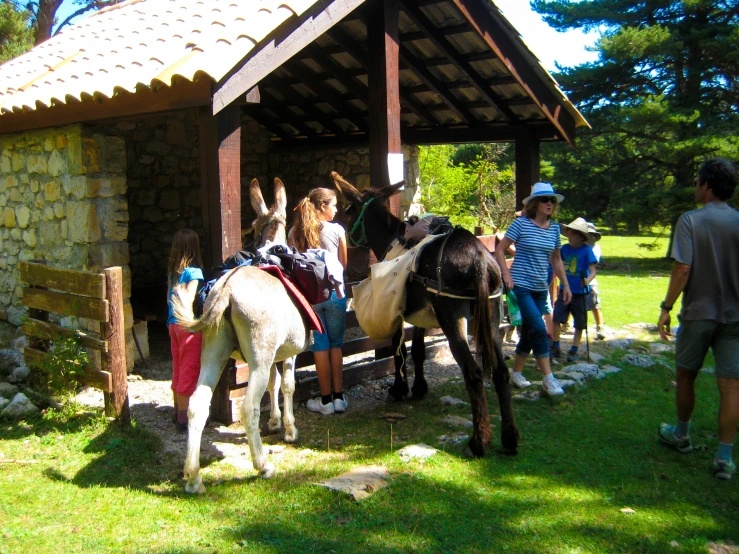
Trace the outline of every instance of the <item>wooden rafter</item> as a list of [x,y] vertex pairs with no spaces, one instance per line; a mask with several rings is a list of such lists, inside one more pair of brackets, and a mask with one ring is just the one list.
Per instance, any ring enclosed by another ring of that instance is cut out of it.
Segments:
[[566,111],[561,98],[557,98],[554,91],[543,83],[543,76],[539,75],[532,65],[516,47],[512,42],[499,39],[507,36],[507,32],[503,25],[490,14],[485,6],[477,0],[450,0],[467,21],[471,24],[482,39],[501,61],[551,122],[559,131],[563,139],[572,144],[575,136],[575,122],[573,117]]
[[343,117],[349,120],[361,131],[368,132],[368,126],[366,120],[367,114],[363,112],[350,103],[341,98],[341,93],[332,86],[314,78],[315,73],[301,62],[297,60],[293,62],[285,65],[282,67],[301,81],[303,85],[310,89],[312,92],[326,101],[333,104],[343,112]]
[[283,64],[363,3],[366,0],[333,0],[329,5],[322,2],[316,5],[324,8],[317,12],[309,10],[301,18],[300,24],[283,40],[274,38],[257,51],[252,52],[239,62],[227,76],[218,83],[213,98],[213,112],[217,113],[254,86],[275,69]]
[[469,80],[470,84],[478,93],[484,99],[499,110],[508,120],[515,122],[518,118],[505,103],[505,101],[488,86],[470,63],[464,60],[457,51],[447,40],[447,35],[439,31],[423,12],[411,1],[401,0],[401,4],[405,13],[431,42],[437,50]]
[[[314,138],[318,135],[312,128],[304,123],[305,119],[298,117],[287,108],[284,102],[280,102],[270,91],[264,90],[263,92],[264,100],[263,104],[276,114],[283,122],[291,125],[297,129],[297,131],[308,138]],[[246,112],[250,115],[257,111],[255,108]]]
[[473,124],[476,118],[469,111],[463,102],[445,90],[445,85],[430,72],[427,68],[423,66],[423,62],[415,58],[408,48],[401,44],[400,47],[400,59],[410,70],[414,72],[425,85],[435,94],[466,124]]
[[338,136],[346,136],[347,132],[333,120],[332,115],[327,114],[316,107],[307,103],[305,98],[290,86],[282,82],[282,79],[278,77],[270,77],[264,85],[275,89],[290,103],[297,106],[309,116],[321,124],[326,129]]

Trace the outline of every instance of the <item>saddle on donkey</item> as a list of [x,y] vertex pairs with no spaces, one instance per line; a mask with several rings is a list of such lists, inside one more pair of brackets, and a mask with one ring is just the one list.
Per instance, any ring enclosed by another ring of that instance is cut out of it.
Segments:
[[[390,339],[404,323],[406,304],[406,287],[409,280],[424,279],[424,284],[429,290],[445,295],[449,293],[437,281],[427,280],[417,274],[419,254],[432,242],[440,239],[446,241],[454,229],[447,217],[438,217],[430,214],[423,217],[413,216],[400,227],[398,236],[390,245],[382,261],[371,266],[369,277],[353,287],[353,305],[360,327],[373,339],[378,341]],[[434,314],[424,314],[424,323],[435,319]],[[443,252],[443,244],[439,252]]]

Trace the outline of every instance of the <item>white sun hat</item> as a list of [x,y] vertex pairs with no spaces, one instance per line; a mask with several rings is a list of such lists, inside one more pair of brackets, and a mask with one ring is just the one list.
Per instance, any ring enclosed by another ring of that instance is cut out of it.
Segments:
[[600,239],[600,234],[590,230],[593,226],[587,222],[584,218],[578,217],[569,224],[562,224],[561,227],[582,233],[586,238],[585,245],[591,246]]
[[558,203],[560,203],[564,200],[564,196],[560,194],[555,193],[553,188],[550,183],[542,182],[538,182],[533,185],[531,195],[527,197],[522,201],[524,205],[528,204],[532,200],[538,197],[554,196],[557,200]]

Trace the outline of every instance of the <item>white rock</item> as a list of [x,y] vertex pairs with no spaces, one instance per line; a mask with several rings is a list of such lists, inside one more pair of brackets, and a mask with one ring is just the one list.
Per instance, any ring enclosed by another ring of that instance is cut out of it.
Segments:
[[18,387],[9,383],[4,382],[0,382],[0,396],[13,396],[19,392]]
[[655,361],[650,357],[645,355],[633,354],[626,354],[621,360],[622,362],[630,364],[638,367],[647,368],[651,367],[655,365]]
[[7,406],[10,402],[10,400],[0,396],[0,411],[1,413],[5,406]]
[[582,374],[586,377],[591,377],[596,375],[600,367],[596,364],[592,364],[584,362],[581,362],[576,364],[570,365],[562,369],[563,372],[568,373],[576,372]]
[[12,340],[11,343],[11,347],[22,352],[23,348],[30,346],[30,342],[28,336],[22,335]]
[[590,352],[590,360],[595,363],[598,364],[604,360],[606,358],[602,355],[594,352]]
[[541,392],[533,390],[528,390],[524,392],[513,396],[512,395],[512,400],[517,401],[538,401],[541,397]]
[[621,372],[621,368],[615,366],[609,365],[607,365],[602,368],[602,370],[605,374],[609,374]]
[[468,419],[457,416],[451,415],[444,418],[443,422],[452,425],[462,427],[472,427],[473,423]]
[[419,459],[424,460],[436,454],[438,450],[428,445],[421,443],[422,444],[410,445],[404,447],[398,451],[398,455],[403,461],[407,462],[413,459]]
[[468,435],[462,432],[458,432],[458,433],[447,435],[446,434],[439,437],[439,443],[443,445],[458,446],[464,443],[468,439]]
[[18,392],[13,399],[3,410],[0,415],[15,419],[20,419],[36,413],[40,410],[22,393]]
[[14,369],[12,374],[7,377],[7,381],[14,383],[21,383],[25,381],[28,377],[30,373],[30,369],[24,364],[22,364]]
[[464,406],[469,405],[469,403],[457,398],[449,396],[445,396],[440,398],[442,404],[452,406]]
[[620,349],[628,349],[635,340],[630,338],[626,338],[624,339],[616,339],[605,341],[605,345],[607,348]]
[[655,343],[651,343],[649,346],[649,350],[653,353],[657,353],[674,352],[675,348],[673,344]]
[[641,322],[639,323],[634,323],[625,325],[626,328],[642,329],[649,332],[657,332],[658,329],[656,324],[652,323],[647,323]]
[[583,373],[577,372],[565,372],[556,372],[555,375],[560,381],[565,380],[575,380],[578,384],[582,384],[586,377]]
[[322,481],[316,484],[330,489],[343,492],[351,496],[355,500],[361,500],[368,497],[376,491],[387,486],[387,480],[389,476],[387,469],[380,466],[365,466],[358,467],[336,477]]
[[558,379],[560,386],[564,389],[575,386],[579,384],[577,381],[570,379]]

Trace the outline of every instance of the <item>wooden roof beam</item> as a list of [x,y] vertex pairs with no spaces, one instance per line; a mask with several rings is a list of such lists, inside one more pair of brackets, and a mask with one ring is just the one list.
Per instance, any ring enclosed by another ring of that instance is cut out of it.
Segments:
[[[280,102],[271,91],[263,90],[263,96],[268,96],[269,98],[263,98],[263,106],[268,108],[275,113],[282,123],[288,123],[297,129],[299,133],[304,135],[308,138],[315,138],[317,135],[316,131],[306,124],[303,118],[298,117],[287,108],[284,102]],[[252,109],[246,112],[251,115],[256,109]]]
[[442,55],[450,60],[451,64],[464,74],[472,86],[482,98],[498,109],[508,120],[514,121],[518,119],[516,115],[505,103],[503,99],[488,86],[474,68],[466,61],[462,59],[459,53],[446,39],[446,35],[438,30],[423,12],[412,1],[401,0],[401,5],[405,13],[433,44]]
[[401,62],[405,64],[407,68],[414,72],[425,85],[435,94],[466,124],[470,124],[475,121],[475,117],[469,111],[462,101],[445,91],[445,85],[430,73],[430,71],[423,66],[421,61],[417,59],[409,52],[407,47],[401,44],[399,54]]
[[263,90],[268,87],[276,89],[284,98],[294,105],[296,105],[310,117],[321,124],[324,128],[334,133],[339,137],[347,135],[347,131],[333,121],[332,117],[314,106],[305,105],[306,101],[308,100],[288,85],[284,84],[280,78],[276,77],[272,77],[263,84]]
[[251,52],[234,67],[217,85],[213,100],[213,114],[217,113],[256,85],[276,68],[282,65],[359,6],[366,0],[334,0],[329,3],[323,2],[315,4],[317,9],[310,9],[300,17],[300,23],[287,37],[275,37],[256,52]]
[[[499,77],[484,78],[483,80],[490,86],[501,86],[518,84],[518,82],[513,76],[497,76]],[[472,85],[465,79],[461,79],[459,80],[445,83],[445,87],[451,89],[472,88]],[[428,92],[428,89],[423,85],[415,85],[410,87],[406,87],[407,91],[413,93],[419,93]]]
[[574,119],[567,111],[564,104],[564,98],[558,98],[555,92],[544,83],[543,78],[511,41],[507,40],[508,34],[502,23],[494,18],[484,5],[477,0],[449,0],[475,29],[481,38],[497,56],[542,111],[549,120],[559,131],[562,138],[573,145],[576,125]]
[[404,143],[418,145],[475,143],[486,142],[514,142],[525,134],[540,141],[553,140],[562,140],[559,132],[547,121],[527,124],[520,123],[511,125],[512,124],[501,123],[490,125],[483,125],[475,127],[458,127],[454,128],[444,127],[430,129],[403,127],[401,134]]
[[360,131],[368,132],[368,125],[366,121],[367,113],[359,110],[349,102],[343,99],[341,93],[332,86],[313,78],[316,74],[301,62],[297,60],[292,63],[286,64],[283,68],[294,76],[301,80],[302,84],[308,88],[315,94],[329,103],[335,103],[337,110],[342,113],[342,117],[347,119],[353,123]]

